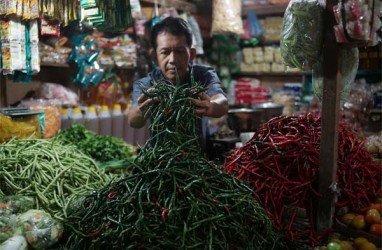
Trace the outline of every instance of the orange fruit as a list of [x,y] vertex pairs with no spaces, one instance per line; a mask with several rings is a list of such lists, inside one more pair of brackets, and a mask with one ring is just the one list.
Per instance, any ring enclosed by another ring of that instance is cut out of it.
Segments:
[[361,229],[361,230],[365,228],[366,225],[365,218],[363,215],[356,215],[351,222],[352,227],[357,229]]
[[352,250],[354,249],[351,242],[349,241],[342,241],[340,242],[341,250]]
[[364,243],[368,242],[368,240],[366,238],[362,237],[358,237],[354,239],[354,244],[357,248],[359,247]]
[[367,210],[365,216],[365,221],[370,224],[380,223],[381,219],[381,217],[380,213],[377,209],[373,208],[371,208]]
[[344,214],[341,218],[341,222],[347,225],[349,225],[356,215],[353,213],[348,213]]
[[370,227],[369,232],[377,236],[378,236],[382,237],[382,224],[380,223],[375,223],[377,224],[372,224]]
[[377,250],[377,248],[373,243],[369,242],[364,242],[366,243],[361,244],[359,248],[359,250]]

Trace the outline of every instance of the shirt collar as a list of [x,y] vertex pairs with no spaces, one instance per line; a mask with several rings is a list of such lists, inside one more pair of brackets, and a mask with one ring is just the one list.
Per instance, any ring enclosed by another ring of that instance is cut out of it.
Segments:
[[[161,81],[165,80],[165,79],[159,67],[155,67],[150,75],[151,75],[152,80],[157,81]],[[185,82],[189,84],[190,84],[191,79],[190,77],[190,73],[193,66],[191,63],[188,65],[188,69],[186,75]]]

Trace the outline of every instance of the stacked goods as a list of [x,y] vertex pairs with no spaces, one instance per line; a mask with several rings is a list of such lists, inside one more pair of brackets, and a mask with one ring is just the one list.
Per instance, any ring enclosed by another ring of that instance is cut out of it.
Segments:
[[[255,48],[247,47],[242,49],[243,60],[240,64],[240,70],[243,72],[254,72],[258,73],[275,72],[285,72],[286,68],[283,64],[280,49],[279,47],[269,46],[264,46],[260,47],[253,47]],[[289,72],[298,72],[301,70],[292,68],[287,70]]]
[[[282,116],[276,117],[261,125],[250,140],[242,147],[234,150],[227,156],[224,168],[226,172],[234,174],[239,179],[247,181],[254,189],[264,207],[276,226],[285,230],[288,234],[291,241],[303,238],[310,239],[313,245],[317,243],[320,235],[315,234],[313,216],[314,209],[313,204],[314,199],[321,197],[316,188],[319,166],[321,131],[321,116],[310,114],[291,116]],[[365,140],[359,140],[352,130],[340,123],[339,127],[337,183],[339,194],[336,204],[336,208],[347,207],[353,210],[362,210],[382,192],[381,186],[382,176],[381,177],[382,166],[374,161],[370,153],[364,149]],[[310,225],[306,228],[299,228],[294,225],[296,213],[304,209],[308,216]],[[289,222],[285,223],[285,216],[290,216]]]
[[101,249],[105,247],[115,249],[280,249],[286,249],[282,235],[273,230],[271,223],[264,210],[253,198],[254,192],[242,182],[220,170],[214,165],[206,160],[201,153],[197,135],[197,120],[191,98],[195,98],[203,90],[199,85],[185,86],[175,86],[162,82],[154,83],[154,90],[146,93],[150,97],[157,98],[158,102],[149,108],[146,114],[153,118],[150,127],[152,137],[141,150],[135,162],[135,171],[130,175],[78,200],[76,205],[72,207],[66,222],[67,227],[72,229],[68,235],[67,248],[72,249]]

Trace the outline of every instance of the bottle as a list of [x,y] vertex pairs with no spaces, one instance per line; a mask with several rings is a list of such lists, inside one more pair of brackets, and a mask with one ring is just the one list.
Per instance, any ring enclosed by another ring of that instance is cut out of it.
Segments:
[[99,120],[99,134],[106,135],[112,135],[112,122],[108,106],[106,105],[102,105],[98,116]]
[[85,127],[90,130],[96,133],[100,132],[99,131],[99,121],[98,116],[97,116],[95,107],[91,106],[90,105],[87,109],[87,111],[85,117]]
[[128,112],[131,106],[131,104],[130,102],[127,106],[127,107],[123,113],[124,119],[124,126],[123,131],[124,129],[123,137],[126,143],[127,142],[129,144],[134,144],[134,128],[130,127],[128,123]]
[[69,118],[68,110],[66,108],[62,108],[60,111],[61,115],[61,130],[65,130],[69,128],[71,124],[71,120]]
[[112,114],[112,135],[115,137],[122,138],[123,140],[123,121],[124,123],[123,115],[121,109],[121,105],[119,104],[114,104]]
[[80,108],[79,107],[75,107],[72,111],[71,115],[70,116],[71,123],[74,123],[84,125],[84,118]]

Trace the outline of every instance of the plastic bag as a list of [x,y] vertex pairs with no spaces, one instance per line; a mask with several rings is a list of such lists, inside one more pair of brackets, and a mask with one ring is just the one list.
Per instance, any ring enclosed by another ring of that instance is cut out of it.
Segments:
[[50,246],[57,242],[62,236],[63,230],[63,226],[57,220],[53,219],[51,215],[42,210],[36,210],[32,209],[22,214],[18,215],[17,220],[18,227],[23,231],[21,232],[25,237],[28,243],[35,249],[46,249]]
[[254,11],[252,10],[251,10],[248,15],[249,31],[251,37],[255,37],[258,38],[262,36],[264,32],[262,27]]
[[242,20],[241,15],[241,0],[213,0],[213,6],[212,21],[211,34],[233,34],[240,35],[244,33]]
[[[342,80],[341,85],[340,98],[342,103],[347,99],[350,89],[350,85],[354,80],[356,76],[359,62],[359,52],[358,48],[342,48]],[[323,71],[322,56],[319,61],[313,66],[312,77],[313,86],[314,92],[318,99],[322,102],[323,92]]]
[[284,64],[293,68],[297,68],[303,70],[308,70],[317,62],[320,56],[323,44],[323,16],[324,4],[319,2],[318,0],[292,0],[288,5],[284,15],[280,39],[280,49]]
[[71,105],[75,106],[78,105],[79,98],[77,94],[72,90],[63,86],[64,85],[53,83],[43,83],[36,91],[34,97],[38,99],[48,99],[55,102],[56,103],[62,105]]
[[22,213],[28,210],[33,208],[35,205],[35,201],[33,197],[19,196],[7,196],[0,198],[0,243],[1,243],[12,237],[15,233],[16,229],[16,213]]
[[337,42],[342,43],[353,43],[358,46],[363,45],[368,46],[372,46],[376,45],[378,41],[376,31],[381,27],[381,23],[378,17],[378,13],[380,9],[380,1],[378,0],[365,1],[361,0],[343,0],[333,7],[334,15],[338,24],[334,26],[334,29]]
[[349,95],[346,101],[343,106],[342,111],[342,116],[345,123],[356,131],[362,131],[367,123],[370,112],[373,105],[373,99],[370,87],[363,78],[361,80],[354,82],[351,86]]

